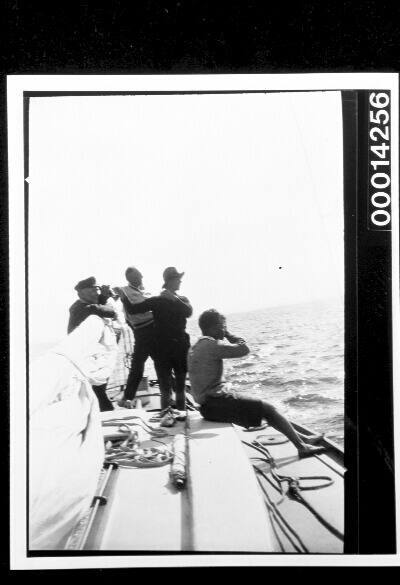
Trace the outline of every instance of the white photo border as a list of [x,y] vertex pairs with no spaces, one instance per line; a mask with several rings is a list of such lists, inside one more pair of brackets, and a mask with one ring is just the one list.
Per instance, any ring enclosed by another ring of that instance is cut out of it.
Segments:
[[[189,554],[140,556],[95,556],[63,557],[54,555],[35,557],[27,557],[26,528],[26,498],[27,476],[26,458],[27,432],[25,425],[26,415],[26,328],[25,313],[21,308],[26,306],[25,289],[24,148],[23,144],[24,130],[23,110],[24,92],[103,92],[230,91],[270,91],[383,90],[390,90],[392,97],[391,109],[392,155],[392,252],[393,344],[393,412],[395,436],[395,460],[400,462],[400,397],[395,393],[400,381],[399,366],[399,324],[400,320],[399,297],[399,234],[398,111],[398,97],[399,75],[394,73],[322,73],[318,74],[194,75],[12,75],[7,77],[7,106],[8,128],[10,294],[10,461],[11,468],[10,485],[10,569],[39,569],[104,568],[210,566],[309,566],[324,565],[359,566],[372,565],[391,566],[400,564],[400,553],[389,555],[194,555]],[[400,490],[396,494],[396,509],[400,511]],[[399,486],[399,465],[395,470],[396,485]],[[399,550],[400,537],[399,522],[397,522],[397,541]]]

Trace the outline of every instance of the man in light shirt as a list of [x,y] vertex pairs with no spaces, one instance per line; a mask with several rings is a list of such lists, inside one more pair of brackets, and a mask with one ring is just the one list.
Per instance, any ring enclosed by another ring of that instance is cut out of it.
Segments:
[[191,391],[195,399],[200,405],[200,412],[205,419],[217,422],[230,422],[247,428],[260,426],[262,419],[266,419],[268,423],[286,436],[296,447],[300,458],[323,452],[324,448],[312,445],[320,440],[323,436],[316,436],[309,438],[296,432],[291,423],[270,404],[264,400],[233,391],[223,378],[223,359],[245,357],[250,351],[244,339],[235,336],[227,331],[225,317],[212,308],[202,314],[199,319],[199,325],[203,335],[189,351],[188,360],[189,375],[191,384]]
[[158,365],[155,358],[155,341],[154,318],[152,312],[148,311],[137,314],[132,314],[126,311],[127,304],[134,305],[141,303],[147,299],[150,295],[146,293],[143,284],[143,277],[140,271],[134,266],[129,266],[125,272],[126,278],[129,284],[123,287],[119,287],[115,289],[119,294],[124,307],[126,320],[132,329],[134,334],[135,342],[131,365],[123,398],[119,401],[119,405],[129,408],[133,407],[132,401],[135,397],[139,385],[143,375],[145,364],[149,356],[153,359],[157,375],[158,377]]

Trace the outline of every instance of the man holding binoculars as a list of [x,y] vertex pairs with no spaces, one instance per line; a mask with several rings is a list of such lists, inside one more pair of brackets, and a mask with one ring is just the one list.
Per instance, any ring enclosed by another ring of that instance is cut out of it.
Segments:
[[105,304],[110,297],[114,296],[111,288],[107,285],[100,286],[96,285],[96,280],[94,276],[81,281],[74,287],[78,294],[78,299],[69,309],[70,315],[67,332],[70,333],[90,315],[96,315],[105,318],[115,319],[117,316],[113,308]]
[[[78,294],[78,298],[69,309],[70,314],[68,326],[68,335],[77,327],[90,315],[96,315],[102,318],[107,318],[116,319],[117,315],[114,309],[110,306],[105,304],[109,298],[116,296],[109,285],[97,286],[95,277],[90,277],[81,281],[74,287]],[[113,410],[113,406],[106,393],[107,383],[97,386],[92,386],[93,390],[98,398],[100,410],[102,411]]]

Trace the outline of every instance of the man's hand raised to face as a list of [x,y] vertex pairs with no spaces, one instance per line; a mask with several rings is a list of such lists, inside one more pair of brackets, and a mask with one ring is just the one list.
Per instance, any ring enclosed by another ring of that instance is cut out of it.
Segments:
[[230,333],[226,330],[224,336],[230,343],[239,344],[244,344],[247,342],[242,338],[238,337]]

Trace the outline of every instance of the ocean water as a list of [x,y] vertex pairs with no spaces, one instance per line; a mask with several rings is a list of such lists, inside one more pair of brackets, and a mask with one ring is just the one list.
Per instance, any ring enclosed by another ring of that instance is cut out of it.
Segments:
[[[246,339],[251,351],[245,358],[225,360],[225,378],[233,384],[233,388],[265,399],[281,410],[289,419],[309,427],[313,430],[326,433],[327,437],[343,446],[344,434],[344,309],[341,301],[327,301],[272,308],[241,313],[226,315],[229,332]],[[200,333],[196,322],[190,321],[187,327],[193,344]]]
[[[344,434],[344,306],[338,301],[326,301],[271,308],[227,315],[228,329],[234,334],[245,338],[251,350],[249,355],[244,358],[225,360],[225,378],[233,384],[233,388],[262,398],[270,402],[291,420],[309,427],[314,431],[326,433],[327,437],[342,445]],[[201,334],[195,319],[188,321],[187,329],[193,344]],[[53,346],[54,342],[31,346],[30,353],[31,360]],[[148,359],[144,373],[152,379],[156,377],[152,361]]]

